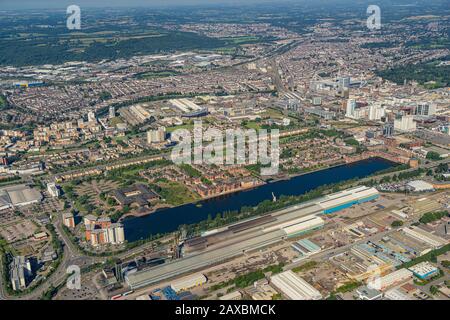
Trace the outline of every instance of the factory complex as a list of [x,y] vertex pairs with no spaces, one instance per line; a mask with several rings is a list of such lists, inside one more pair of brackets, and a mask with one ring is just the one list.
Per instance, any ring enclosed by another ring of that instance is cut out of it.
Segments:
[[320,300],[322,297],[321,293],[311,285],[293,272],[292,270],[288,270],[279,274],[277,274],[271,277],[271,282],[282,292],[288,297],[292,300]]
[[183,258],[160,265],[125,275],[125,280],[132,290],[152,284],[225,261],[250,251],[256,250],[279,242],[283,240],[313,231],[323,227],[326,222],[319,215],[332,213],[359,203],[372,200],[379,196],[376,189],[363,186],[349,189],[277,211],[254,218],[225,227],[213,230],[201,236],[186,240],[183,249],[184,254]]
[[384,291],[385,289],[406,281],[412,279],[413,275],[413,272],[412,272],[407,269],[403,268],[398,270],[397,270],[386,275],[382,277],[376,278],[369,282],[368,285],[369,288],[372,289]]
[[170,100],[171,105],[183,112],[183,117],[191,118],[192,117],[198,117],[203,116],[208,114],[208,112],[207,108],[200,107],[200,106],[193,102],[185,98],[181,98],[183,99],[176,99]]

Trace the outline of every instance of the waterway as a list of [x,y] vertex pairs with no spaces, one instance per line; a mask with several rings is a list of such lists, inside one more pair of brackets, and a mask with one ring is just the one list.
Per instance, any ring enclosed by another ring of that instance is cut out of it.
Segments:
[[263,201],[268,199],[272,199],[272,191],[276,197],[283,195],[300,195],[323,185],[336,183],[347,180],[357,178],[363,178],[382,170],[395,166],[396,164],[390,161],[380,158],[370,158],[365,160],[326,169],[294,177],[288,180],[283,180],[269,183],[253,189],[238,192],[197,202],[196,204],[188,204],[172,208],[166,208],[142,217],[133,217],[127,218],[123,221],[125,233],[125,238],[130,242],[147,238],[153,234],[170,232],[177,230],[179,225],[186,224],[191,224],[206,220],[209,214],[213,217],[218,213],[226,211],[238,210],[244,206],[254,206]]

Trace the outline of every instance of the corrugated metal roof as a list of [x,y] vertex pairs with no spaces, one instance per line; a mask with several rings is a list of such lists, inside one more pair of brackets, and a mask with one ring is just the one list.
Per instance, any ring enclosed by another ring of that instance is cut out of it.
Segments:
[[303,279],[294,273],[294,272],[290,270],[270,277],[273,284],[292,300],[318,300],[322,298],[322,296],[319,291]]
[[354,192],[343,191],[339,197],[333,197],[332,199],[321,201],[317,204],[324,209],[326,209],[338,206],[347,203],[354,201],[356,201],[369,197],[374,196],[379,194],[377,190],[374,188],[364,188],[364,190],[358,190]]

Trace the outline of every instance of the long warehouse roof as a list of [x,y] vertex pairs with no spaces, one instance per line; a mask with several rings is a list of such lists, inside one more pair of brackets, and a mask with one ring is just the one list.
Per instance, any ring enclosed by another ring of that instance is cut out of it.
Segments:
[[265,228],[264,227],[263,232],[269,232],[278,229],[282,229],[290,227],[301,224],[307,224],[311,221],[319,219],[323,221],[322,219],[314,215],[308,215],[302,217],[279,224]]
[[282,273],[272,276],[271,280],[273,284],[292,300],[318,300],[322,298],[320,292],[307,282],[297,275],[291,270],[289,270]]
[[288,235],[292,235],[297,234],[301,232],[305,232],[310,230],[316,228],[323,226],[325,222],[322,218],[314,216],[313,218],[304,222],[299,223],[285,227],[284,226],[283,231]]
[[380,194],[375,188],[366,188],[363,190],[359,190],[355,192],[342,192],[337,196],[323,200],[317,203],[324,209],[325,209],[337,206],[354,201],[360,200],[366,198]]
[[233,244],[217,249],[204,252],[190,256],[152,268],[133,273],[126,276],[126,281],[132,288],[136,288],[154,283],[189,272],[223,261],[241,254],[246,250],[257,249],[266,245],[278,242],[285,235],[283,231],[279,230],[265,234],[261,234],[250,239]]

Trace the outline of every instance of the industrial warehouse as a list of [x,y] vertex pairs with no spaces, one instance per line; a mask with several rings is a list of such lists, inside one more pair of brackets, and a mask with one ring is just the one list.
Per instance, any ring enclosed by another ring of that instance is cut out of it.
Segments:
[[271,277],[271,282],[282,292],[288,297],[293,300],[321,300],[322,296],[319,291],[312,286],[307,282],[293,272],[294,271],[289,270]]
[[181,98],[183,99],[176,99],[170,100],[171,105],[175,107],[183,112],[182,116],[187,118],[204,116],[208,114],[208,112],[207,108],[203,108],[198,105],[195,103],[185,98]]
[[412,279],[413,275],[413,272],[409,271],[408,269],[402,268],[386,275],[382,277],[373,279],[373,280],[368,283],[368,288],[383,291],[387,288],[391,287],[395,285],[406,281]]
[[13,186],[7,187],[0,189],[0,211],[5,209],[17,207],[26,206],[31,204],[38,203],[42,200],[42,196],[40,192],[25,185],[17,185]]
[[378,191],[374,188],[370,188],[363,186],[350,189],[337,193],[329,195],[324,197],[324,200],[318,201],[318,205],[323,209],[323,213],[327,214],[339,211],[350,207],[354,205],[373,200],[379,197]]
[[300,204],[226,227],[210,231],[203,236],[187,240],[184,245],[184,257],[180,259],[155,267],[125,275],[125,279],[128,285],[133,289],[156,283],[163,280],[179,276],[183,274],[225,261],[236,256],[274,244],[291,237],[295,237],[321,228],[325,225],[325,221],[318,215],[333,213],[356,204],[375,199],[379,196],[377,189],[362,186],[349,189]]

